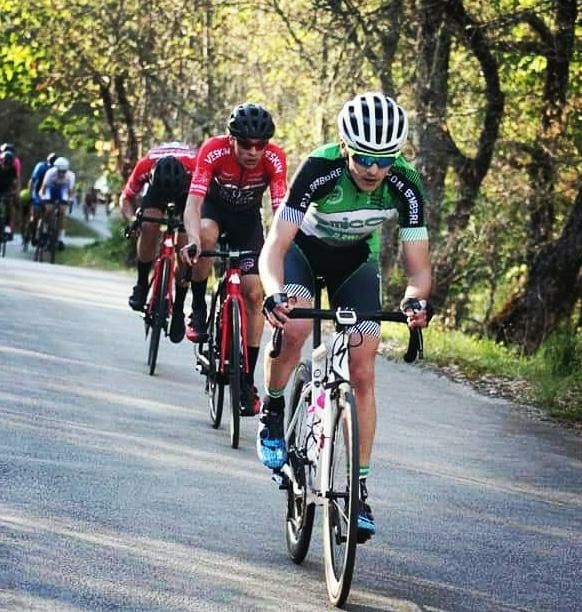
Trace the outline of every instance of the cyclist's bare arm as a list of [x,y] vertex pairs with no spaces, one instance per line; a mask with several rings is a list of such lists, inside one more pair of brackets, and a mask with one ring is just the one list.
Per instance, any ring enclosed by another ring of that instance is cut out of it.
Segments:
[[[408,279],[408,283],[405,293],[405,298],[415,298],[424,300],[428,300],[430,294],[432,281],[432,268],[429,255],[429,244],[428,240],[403,242],[403,248],[404,262]],[[413,327],[423,327],[427,325],[427,314],[425,310],[412,314],[409,318],[409,324]]]
[[135,210],[132,199],[131,199],[126,196],[122,193],[120,196],[119,204],[122,216],[128,221],[132,221],[135,215]]
[[[201,208],[204,200],[204,196],[190,194],[187,199],[183,217],[185,227],[188,237],[189,243],[195,243],[199,253],[201,249],[200,228],[201,230]],[[181,249],[181,255],[183,259],[189,266],[196,262],[197,258],[189,256],[187,248]]]
[[[281,218],[279,214],[276,214],[259,258],[259,273],[265,293],[268,296],[282,292],[284,284],[284,258],[299,228],[298,226]],[[286,305],[282,304],[276,307],[279,320],[267,314],[268,322],[274,326],[281,326],[281,321],[286,321],[285,313],[289,310]]]

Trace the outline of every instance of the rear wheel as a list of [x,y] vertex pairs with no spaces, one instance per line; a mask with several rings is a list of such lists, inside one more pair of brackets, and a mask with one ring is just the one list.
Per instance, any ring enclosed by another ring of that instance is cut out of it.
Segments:
[[[151,310],[152,321],[151,322],[151,330],[148,356],[149,374],[153,376],[155,372],[161,333],[166,324],[167,310],[166,297],[170,275],[170,268],[171,264],[170,260],[166,259],[162,262],[161,271],[161,278],[158,287],[156,298]],[[155,280],[153,284],[155,292]]]
[[207,391],[209,400],[209,412],[211,424],[214,429],[220,428],[223,411],[225,382],[223,375],[219,372],[220,364],[220,327],[221,323],[219,298],[219,292],[215,292],[212,299],[208,328],[209,333],[208,354]]
[[231,330],[229,352],[229,388],[231,409],[230,424],[230,430],[231,444],[232,448],[238,448],[240,431],[241,389],[241,372],[242,374],[241,360],[242,354],[241,349],[240,320],[241,322],[239,304],[236,300],[232,300],[230,316],[231,318]]
[[314,520],[315,505],[307,501],[308,486],[307,479],[310,468],[306,455],[307,437],[310,433],[307,422],[307,410],[310,403],[311,394],[308,386],[311,380],[311,362],[301,362],[296,369],[292,388],[291,401],[289,407],[286,429],[293,423],[288,442],[288,449],[289,465],[294,476],[295,482],[289,482],[287,492],[286,541],[289,553],[293,561],[298,564],[304,560],[309,548]]
[[322,459],[323,478],[322,487],[326,492],[327,502],[324,506],[324,553],[326,581],[329,599],[335,606],[341,606],[349,594],[355,561],[357,538],[357,523],[359,504],[359,443],[355,399],[348,385],[341,385],[336,399],[335,420],[332,428],[330,444],[324,450],[325,455]]

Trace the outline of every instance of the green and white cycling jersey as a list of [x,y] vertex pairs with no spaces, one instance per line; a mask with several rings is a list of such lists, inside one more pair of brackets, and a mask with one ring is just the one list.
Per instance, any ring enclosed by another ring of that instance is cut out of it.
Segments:
[[412,165],[401,156],[394,163],[385,179],[376,190],[369,193],[361,191],[356,185],[349,174],[347,161],[342,155],[339,144],[327,144],[313,151],[296,172],[280,211],[281,218],[298,226],[303,234],[319,239],[330,245],[341,247],[353,246],[357,241],[368,240],[371,252],[377,252],[379,228],[386,219],[398,218],[401,241],[418,241],[429,240],[424,220],[424,206],[425,198],[419,175]]

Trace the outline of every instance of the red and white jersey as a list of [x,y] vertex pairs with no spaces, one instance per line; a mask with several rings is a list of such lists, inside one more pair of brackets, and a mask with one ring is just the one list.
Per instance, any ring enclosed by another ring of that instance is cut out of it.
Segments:
[[272,208],[276,209],[283,199],[287,188],[287,172],[286,157],[281,148],[271,143],[268,144],[257,166],[252,169],[244,169],[237,160],[232,146],[230,136],[225,135],[210,138],[201,146],[198,156],[196,170],[190,186],[189,194],[203,197],[226,206],[233,211],[244,211],[261,206],[263,193],[269,186]]
[[123,196],[132,201],[142,190],[145,184],[149,182],[151,170],[158,160],[167,156],[173,156],[181,162],[188,175],[192,175],[196,166],[197,149],[183,143],[177,142],[171,142],[162,144],[149,150],[136,164],[123,190]]

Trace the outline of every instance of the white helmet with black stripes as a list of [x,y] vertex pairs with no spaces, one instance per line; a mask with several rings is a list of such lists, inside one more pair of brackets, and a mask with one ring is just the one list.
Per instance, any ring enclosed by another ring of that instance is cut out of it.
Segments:
[[406,140],[408,131],[408,120],[405,110],[391,98],[379,92],[368,92],[357,96],[345,103],[338,116],[338,127],[341,138],[348,146],[360,152],[375,155],[389,155],[399,152]]

